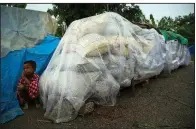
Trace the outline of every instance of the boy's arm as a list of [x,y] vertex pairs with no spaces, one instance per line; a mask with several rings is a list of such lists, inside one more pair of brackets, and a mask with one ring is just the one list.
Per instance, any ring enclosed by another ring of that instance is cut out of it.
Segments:
[[24,88],[24,82],[23,78],[20,78],[20,79],[17,86],[17,93],[18,91],[19,90]]
[[24,74],[24,71],[22,74],[22,79],[24,79],[24,80],[28,86],[31,82]]
[[20,89],[28,88],[27,89],[29,88],[27,86],[31,83],[25,76],[23,71],[22,76],[19,81],[18,83],[17,90],[18,91]]
[[23,78],[27,85],[28,85],[32,82],[27,78],[25,77]]

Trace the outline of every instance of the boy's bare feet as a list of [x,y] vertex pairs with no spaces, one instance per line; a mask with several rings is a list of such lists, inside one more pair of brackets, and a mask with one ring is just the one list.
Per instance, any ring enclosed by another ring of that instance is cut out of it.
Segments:
[[23,109],[26,110],[28,109],[28,103],[25,103]]
[[40,108],[40,104],[36,104],[36,108]]

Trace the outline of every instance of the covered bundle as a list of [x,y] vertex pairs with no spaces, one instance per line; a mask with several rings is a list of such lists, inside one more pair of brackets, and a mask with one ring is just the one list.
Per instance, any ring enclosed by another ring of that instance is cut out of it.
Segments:
[[127,87],[131,85],[131,79],[138,80],[145,79],[160,74],[165,65],[166,51],[166,44],[163,36],[153,29],[143,29],[138,26],[133,24],[121,16],[115,13],[108,12],[103,14],[90,17],[74,21],[68,28],[65,34],[62,38],[50,62],[40,79],[40,91],[44,106],[46,108],[45,117],[50,119],[57,123],[70,121],[76,118],[80,109],[87,100],[91,100],[97,104],[111,106],[115,105],[116,101],[116,97],[119,91],[120,87]]

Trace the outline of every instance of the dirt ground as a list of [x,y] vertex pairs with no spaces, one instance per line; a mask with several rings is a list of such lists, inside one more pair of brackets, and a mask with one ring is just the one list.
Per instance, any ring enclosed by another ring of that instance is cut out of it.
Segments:
[[83,117],[79,116],[75,120],[68,123],[56,124],[51,123],[45,120],[43,116],[44,112],[42,109],[36,109],[32,107],[28,110],[26,110],[24,115],[18,117],[12,121],[0,126],[1,129],[64,129],[62,128],[71,129],[92,129],[96,128],[109,129],[118,129],[122,128],[127,129],[186,129],[195,127],[195,84],[195,73],[194,62],[189,66],[184,68],[180,68],[174,71],[168,76],[161,75],[156,79],[151,79],[149,83],[144,86],[138,85],[136,88],[136,92],[135,97],[131,97],[131,88],[124,89],[120,94],[120,97],[117,98],[117,105],[113,107],[106,107],[100,106],[92,113]]

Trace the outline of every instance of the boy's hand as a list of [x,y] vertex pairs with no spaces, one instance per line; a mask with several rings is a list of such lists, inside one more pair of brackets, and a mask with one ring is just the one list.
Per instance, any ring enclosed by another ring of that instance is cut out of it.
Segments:
[[24,89],[24,85],[21,84],[18,86],[19,90],[20,90]]
[[30,85],[30,82],[25,75],[24,71],[23,70],[22,77],[28,85],[29,83]]
[[25,74],[23,70],[22,74],[22,78],[25,78]]
[[24,89],[28,90],[28,85],[22,85],[22,84],[18,86],[19,90],[23,90]]

